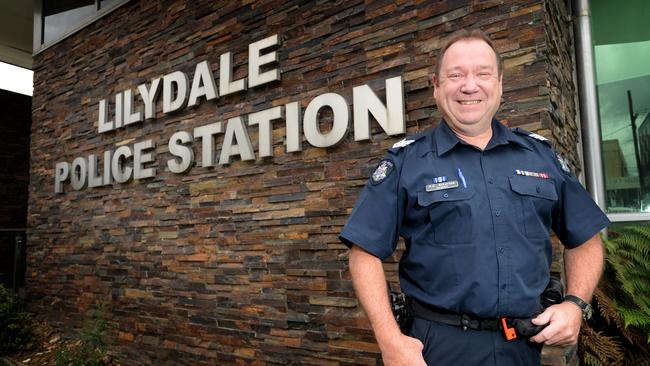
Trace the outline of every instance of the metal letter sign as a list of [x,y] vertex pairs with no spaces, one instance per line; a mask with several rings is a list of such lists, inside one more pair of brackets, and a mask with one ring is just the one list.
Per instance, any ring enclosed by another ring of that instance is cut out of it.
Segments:
[[[353,111],[354,141],[370,140],[370,114],[388,136],[405,133],[404,103],[402,77],[398,76],[385,80],[385,103],[369,85],[354,86],[351,106],[341,94],[329,92],[317,96],[309,102],[303,114],[300,101],[294,101],[281,105],[271,102],[272,107],[222,121],[212,122],[189,131],[174,131],[167,142],[167,150],[173,157],[166,162],[169,172],[176,174],[187,173],[195,164],[195,149],[200,148],[200,167],[205,168],[232,163],[234,156],[243,161],[274,157],[273,126],[284,122],[286,153],[301,152],[303,136],[310,145],[320,148],[332,147],[344,140],[350,127],[350,107]],[[178,113],[185,107],[195,107],[203,102],[281,80],[277,49],[281,41],[277,34],[250,44],[248,48],[248,76],[233,81],[232,52],[226,52],[219,57],[219,82],[215,81],[211,67],[207,61],[200,61],[195,66],[191,84],[187,75],[181,71],[175,71],[137,86],[137,96],[133,88],[116,92],[112,98],[98,100],[97,132],[103,134],[156,119],[156,105],[160,102],[163,114]],[[54,193],[63,193],[66,181],[75,190],[125,183],[131,181],[155,177],[156,141],[146,139],[106,150],[101,154],[92,153],[85,157],[75,157],[71,162],[57,162],[54,171]],[[321,112],[325,109],[332,109],[332,128],[328,131],[321,130]],[[251,132],[257,132],[257,158],[251,139]],[[217,146],[215,137],[220,134],[224,136],[222,146]],[[162,102],[158,98],[162,92]]]

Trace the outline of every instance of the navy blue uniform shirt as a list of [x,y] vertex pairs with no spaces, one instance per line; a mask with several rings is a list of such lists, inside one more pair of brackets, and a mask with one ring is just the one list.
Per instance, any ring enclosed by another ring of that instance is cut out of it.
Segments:
[[552,252],[549,234],[551,228],[566,247],[573,248],[585,242],[609,224],[608,219],[577,180],[559,160],[548,141],[541,137],[521,130],[511,130],[494,119],[492,123],[493,136],[483,151],[460,140],[443,121],[435,128],[401,141],[390,150],[379,164],[360,196],[340,236],[345,245],[356,245],[383,260],[394,252],[400,235],[405,239],[406,249],[400,261],[399,270],[401,288],[409,296],[425,303],[460,313],[470,313],[480,317],[491,318],[502,316],[527,317],[540,309],[539,296],[548,283]]

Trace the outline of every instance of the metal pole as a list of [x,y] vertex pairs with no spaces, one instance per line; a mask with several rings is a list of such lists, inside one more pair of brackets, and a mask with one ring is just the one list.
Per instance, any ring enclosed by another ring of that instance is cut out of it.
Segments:
[[585,169],[585,179],[587,188],[595,202],[604,210],[606,208],[604,180],[601,149],[598,101],[596,91],[595,71],[590,24],[590,13],[588,0],[572,0],[573,12],[576,18],[574,25],[574,30],[576,46],[576,60],[579,83],[580,112],[582,124],[583,150]]
[[629,112],[631,123],[633,139],[633,143],[634,147],[638,178],[639,178],[640,189],[644,189],[644,184],[641,164],[640,161],[640,156],[638,142],[638,138],[636,122],[639,113],[634,113],[633,101],[631,91],[627,89],[628,104]]

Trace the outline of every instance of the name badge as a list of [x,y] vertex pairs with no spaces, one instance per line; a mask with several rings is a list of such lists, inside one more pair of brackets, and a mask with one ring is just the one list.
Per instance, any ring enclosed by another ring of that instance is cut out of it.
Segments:
[[454,181],[449,181],[438,183],[431,184],[427,184],[425,188],[427,192],[456,188],[460,185],[459,184],[458,180],[452,180]]

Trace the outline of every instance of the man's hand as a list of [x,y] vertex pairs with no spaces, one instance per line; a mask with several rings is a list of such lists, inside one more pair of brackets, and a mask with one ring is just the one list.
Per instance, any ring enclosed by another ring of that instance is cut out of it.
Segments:
[[[577,296],[589,302],[603,270],[604,256],[604,249],[599,234],[595,234],[594,236],[579,246],[564,250],[564,258],[567,288],[567,293]],[[532,321],[535,325],[549,324],[546,328],[529,340],[550,345],[566,346],[577,343],[578,336],[582,320],[582,310],[575,304],[568,302],[564,302],[549,307]]]
[[548,307],[545,311],[532,320],[533,324],[538,325],[548,324],[548,326],[535,336],[530,338],[531,342],[543,343],[547,345],[567,346],[577,343],[580,328],[582,320],[582,312],[580,308],[574,304],[565,302]]
[[389,342],[381,343],[380,341],[380,346],[384,365],[389,366],[427,366],[427,365],[422,355],[423,345],[421,341],[415,338],[401,334]]
[[414,365],[419,366],[427,366],[422,355],[423,345],[420,340],[402,334],[391,310],[385,276],[381,260],[356,245],[351,248],[349,259],[352,281],[359,300],[369,318],[371,324],[381,351],[384,364],[388,366]]

